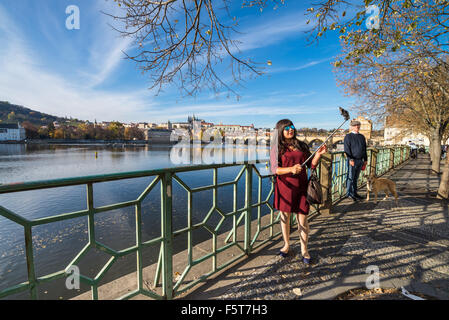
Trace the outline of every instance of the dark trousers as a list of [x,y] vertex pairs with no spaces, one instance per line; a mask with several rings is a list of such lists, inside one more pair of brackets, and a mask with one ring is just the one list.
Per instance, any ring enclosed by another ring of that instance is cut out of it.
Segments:
[[348,172],[346,184],[347,186],[347,196],[351,197],[355,197],[356,194],[357,196],[357,183],[361,170],[363,166],[364,162],[362,159],[355,159],[354,162],[354,166],[351,166],[348,159],[347,163],[348,165]]

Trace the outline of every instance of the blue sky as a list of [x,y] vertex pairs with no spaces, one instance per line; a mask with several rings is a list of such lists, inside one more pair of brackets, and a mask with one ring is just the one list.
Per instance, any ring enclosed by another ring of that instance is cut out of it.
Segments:
[[[308,46],[305,10],[311,5],[304,1],[286,1],[286,5],[274,10],[270,7],[261,12],[256,8],[240,9],[240,1],[233,12],[239,19],[239,30],[245,34],[237,36],[243,42],[240,46],[240,55],[265,64],[268,60],[273,61],[265,76],[245,80],[244,86],[236,88],[241,97],[238,101],[232,96],[224,94],[216,96],[211,91],[203,91],[196,98],[182,97],[177,87],[167,87],[159,96],[147,89],[150,85],[148,76],[142,75],[133,61],[124,59],[122,51],[130,52],[134,49],[131,39],[122,38],[107,24],[112,22],[110,18],[102,14],[100,10],[119,13],[118,9],[112,0],[1,0],[0,5],[0,99],[58,116],[70,116],[86,120],[136,122],[148,122],[185,121],[188,115],[194,113],[199,117],[214,123],[252,125],[259,127],[273,127],[277,121],[283,118],[290,118],[297,127],[336,128],[341,122],[338,106],[349,108],[355,99],[343,96],[341,88],[337,87],[331,65],[340,49],[338,33],[329,33],[316,45]],[[68,16],[65,12],[68,5],[76,5],[80,8],[81,26],[80,30],[68,30],[64,24]]]

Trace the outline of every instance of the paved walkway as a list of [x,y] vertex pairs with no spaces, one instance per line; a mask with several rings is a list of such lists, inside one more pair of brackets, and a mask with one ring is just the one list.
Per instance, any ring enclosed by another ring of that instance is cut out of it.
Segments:
[[[316,262],[309,267],[299,261],[300,251],[298,232],[292,233],[291,256],[284,258],[276,255],[282,244],[281,238],[274,241],[251,258],[224,272],[183,298],[190,299],[333,299],[338,295],[350,289],[364,287],[369,276],[368,266],[376,266],[379,270],[381,288],[399,288],[403,285],[407,290],[418,292],[441,299],[449,299],[449,223],[448,202],[435,199],[440,177],[430,174],[429,158],[422,154],[418,159],[412,160],[386,175],[397,183],[399,198],[398,207],[391,198],[384,201],[381,193],[377,206],[372,200],[354,204],[345,199],[335,206],[331,217],[315,216],[310,219],[311,234],[309,241],[309,250]],[[360,194],[365,195],[365,189]]]

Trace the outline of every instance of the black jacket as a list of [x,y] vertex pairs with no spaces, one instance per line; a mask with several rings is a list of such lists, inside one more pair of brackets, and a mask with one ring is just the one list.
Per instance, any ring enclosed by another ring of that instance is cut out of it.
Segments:
[[366,141],[365,137],[361,134],[357,134],[351,132],[351,133],[347,134],[344,139],[344,151],[346,154],[349,160],[360,159],[364,159],[362,160],[367,161]]

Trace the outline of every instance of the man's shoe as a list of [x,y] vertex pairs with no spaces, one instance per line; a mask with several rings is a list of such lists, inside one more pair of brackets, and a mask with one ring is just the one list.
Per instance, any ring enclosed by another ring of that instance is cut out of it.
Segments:
[[358,202],[358,199],[352,196],[348,196],[349,199],[354,203]]
[[356,193],[355,198],[362,200],[363,199],[365,198],[361,196],[357,194]]

